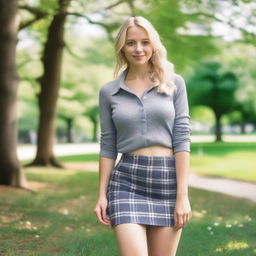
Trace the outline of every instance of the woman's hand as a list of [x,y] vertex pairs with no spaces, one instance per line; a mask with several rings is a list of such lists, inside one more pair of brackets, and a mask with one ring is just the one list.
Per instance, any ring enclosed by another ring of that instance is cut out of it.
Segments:
[[111,224],[110,220],[106,213],[106,210],[108,202],[106,197],[100,196],[97,203],[95,208],[94,211],[98,219],[102,224],[110,226]]
[[181,195],[177,196],[174,212],[174,228],[176,231],[185,226],[192,217],[192,215],[190,203],[187,195]]

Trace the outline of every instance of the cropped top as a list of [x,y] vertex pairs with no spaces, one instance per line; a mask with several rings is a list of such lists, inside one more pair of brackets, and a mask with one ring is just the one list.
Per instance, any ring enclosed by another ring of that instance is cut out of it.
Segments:
[[103,157],[116,159],[118,152],[125,153],[143,147],[157,144],[172,148],[174,153],[181,151],[185,151],[190,152],[191,132],[189,111],[186,88],[184,80],[181,75],[175,74],[174,82],[176,86],[171,96],[164,93],[158,93],[154,85],[145,90],[139,98],[124,82],[128,69],[126,68],[117,79],[106,83],[99,89],[99,108],[101,133],[100,138],[100,151],[99,155]]

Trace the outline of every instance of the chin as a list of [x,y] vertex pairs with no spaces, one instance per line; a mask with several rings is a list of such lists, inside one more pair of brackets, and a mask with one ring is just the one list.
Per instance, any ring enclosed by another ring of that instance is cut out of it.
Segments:
[[148,64],[148,61],[135,61],[137,62],[132,62],[133,65],[138,65],[139,66],[143,65]]

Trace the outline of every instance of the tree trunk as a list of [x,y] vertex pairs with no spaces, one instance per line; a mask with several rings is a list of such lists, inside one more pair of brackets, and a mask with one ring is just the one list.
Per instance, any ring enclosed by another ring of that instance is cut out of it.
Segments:
[[221,115],[217,113],[216,113],[215,114],[215,119],[216,123],[215,126],[215,130],[216,140],[214,141],[219,142],[223,141],[222,140],[221,127],[221,125],[220,121]]
[[98,123],[96,119],[91,120],[93,121],[93,142],[97,142],[97,135],[98,129],[97,129],[98,127]]
[[59,0],[59,8],[54,16],[49,28],[48,35],[44,49],[43,57],[42,58],[44,70],[43,76],[39,79],[41,87],[41,91],[38,97],[39,101],[40,115],[38,132],[37,151],[35,159],[30,165],[34,165],[63,167],[56,159],[53,152],[53,147],[55,136],[55,130],[56,108],[61,76],[61,71],[62,59],[64,44],[64,26],[66,18],[66,12],[71,0]]
[[26,187],[27,183],[24,175],[21,169],[17,156],[17,123],[16,106],[17,96],[18,76],[16,72],[16,50],[17,34],[20,18],[17,9],[17,0],[1,0],[0,3],[0,74],[0,184],[18,187]]
[[245,127],[246,123],[244,122],[243,121],[240,125],[241,131],[240,133],[243,134],[245,134]]
[[73,141],[73,119],[71,118],[66,118],[67,128],[67,141],[68,143],[72,143]]

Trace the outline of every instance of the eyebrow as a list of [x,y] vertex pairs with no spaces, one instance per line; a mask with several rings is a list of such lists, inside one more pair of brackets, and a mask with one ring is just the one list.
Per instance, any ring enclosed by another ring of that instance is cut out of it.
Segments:
[[[125,41],[136,41],[133,39],[128,39]],[[150,40],[147,38],[143,38],[145,39],[141,39],[144,40]]]

